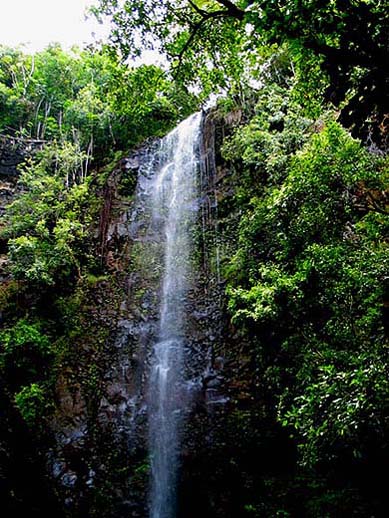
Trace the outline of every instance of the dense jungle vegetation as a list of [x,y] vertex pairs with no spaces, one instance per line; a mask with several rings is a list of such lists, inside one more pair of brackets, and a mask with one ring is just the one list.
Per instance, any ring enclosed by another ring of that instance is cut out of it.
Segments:
[[[388,277],[388,213],[389,29],[387,1],[372,0],[246,0],[130,1],[100,0],[94,14],[112,19],[113,29],[109,45],[66,52],[56,44],[31,57],[18,49],[0,47],[0,137],[20,143],[34,142],[39,149],[21,164],[14,198],[1,220],[1,248],[7,260],[0,287],[2,324],[0,354],[1,396],[8,413],[39,444],[49,438],[48,424],[55,411],[55,384],[73,353],[72,346],[89,332],[86,313],[91,290],[101,279],[116,282],[101,252],[97,231],[108,175],[125,154],[149,138],[161,136],[194,111],[200,109],[212,93],[218,95],[216,114],[240,113],[240,123],[229,128],[220,150],[220,159],[229,172],[230,194],[220,200],[219,211],[226,314],[235,333],[250,344],[252,393],[262,410],[241,409],[238,425],[255,439],[257,426],[272,426],[295,451],[292,469],[281,480],[265,474],[262,490],[248,490],[241,516],[286,517],[384,516],[388,506],[384,477],[389,455]],[[3,497],[10,509],[23,509],[26,492],[16,480],[8,480],[0,470]],[[132,66],[131,58],[152,47],[165,55],[167,71],[154,66]],[[130,199],[137,179],[128,172],[122,194]],[[3,446],[0,453],[4,466],[12,464],[12,454]],[[103,328],[92,333],[103,344],[108,329]]]

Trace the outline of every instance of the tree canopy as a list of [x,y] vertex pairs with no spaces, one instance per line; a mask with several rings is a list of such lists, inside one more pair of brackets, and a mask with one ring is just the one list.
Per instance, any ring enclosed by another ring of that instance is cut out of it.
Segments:
[[43,140],[70,140],[91,155],[94,148],[101,155],[111,148],[121,148],[133,145],[151,134],[161,134],[194,109],[197,101],[184,88],[167,79],[165,73],[155,66],[130,67],[120,62],[116,53],[103,48],[82,50],[75,48],[70,53],[63,51],[58,45],[53,45],[31,57],[18,50],[0,46],[0,132]]

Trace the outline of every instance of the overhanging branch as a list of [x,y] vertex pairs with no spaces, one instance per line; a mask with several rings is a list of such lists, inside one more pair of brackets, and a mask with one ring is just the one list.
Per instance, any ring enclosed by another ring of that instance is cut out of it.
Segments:
[[177,57],[179,63],[175,66],[176,72],[172,75],[176,76],[181,65],[185,54],[188,50],[202,27],[205,23],[212,19],[227,17],[231,16],[227,10],[221,10],[208,12],[203,11],[202,17],[192,28],[189,36],[183,47]]
[[227,10],[228,15],[235,18],[239,20],[243,20],[245,13],[245,11],[239,8],[233,3],[229,0],[216,0],[220,5],[224,6]]

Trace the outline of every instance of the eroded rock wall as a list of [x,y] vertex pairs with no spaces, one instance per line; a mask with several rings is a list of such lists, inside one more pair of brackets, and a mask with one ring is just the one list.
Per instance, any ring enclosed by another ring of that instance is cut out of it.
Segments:
[[[157,337],[161,272],[161,250],[148,233],[148,214],[143,201],[148,180],[142,177],[142,165],[158,143],[150,142],[122,160],[108,178],[103,193],[103,205],[100,219],[97,250],[107,274],[94,281],[84,293],[84,330],[74,341],[74,351],[58,372],[56,395],[57,409],[51,424],[54,442],[47,453],[47,464],[65,513],[72,518],[89,516],[108,517],[146,517],[148,504],[149,457],[147,445],[147,392],[148,370],[153,344]],[[240,111],[223,116],[211,110],[203,119],[202,164],[199,179],[199,216],[194,238],[196,246],[192,256],[194,276],[186,302],[186,359],[185,371],[190,399],[183,438],[178,496],[180,517],[203,516],[237,517],[249,492],[255,490],[252,472],[260,450],[266,450],[268,444],[259,431],[263,412],[261,399],[256,392],[256,368],[252,348],[230,324],[226,307],[223,265],[234,251],[239,212],[234,210],[232,201],[236,180],[221,156],[220,150],[225,137],[240,120]],[[129,190],[129,178],[138,176],[137,192]]]

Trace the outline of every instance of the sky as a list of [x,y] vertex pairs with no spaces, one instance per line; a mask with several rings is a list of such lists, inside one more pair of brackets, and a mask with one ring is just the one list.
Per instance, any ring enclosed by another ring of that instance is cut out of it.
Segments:
[[81,46],[106,36],[108,29],[98,24],[92,17],[85,21],[85,8],[94,3],[94,0],[0,0],[0,44],[11,46],[25,44],[25,51],[32,52],[41,50],[52,42],[60,42],[64,48],[69,48],[75,44]]

